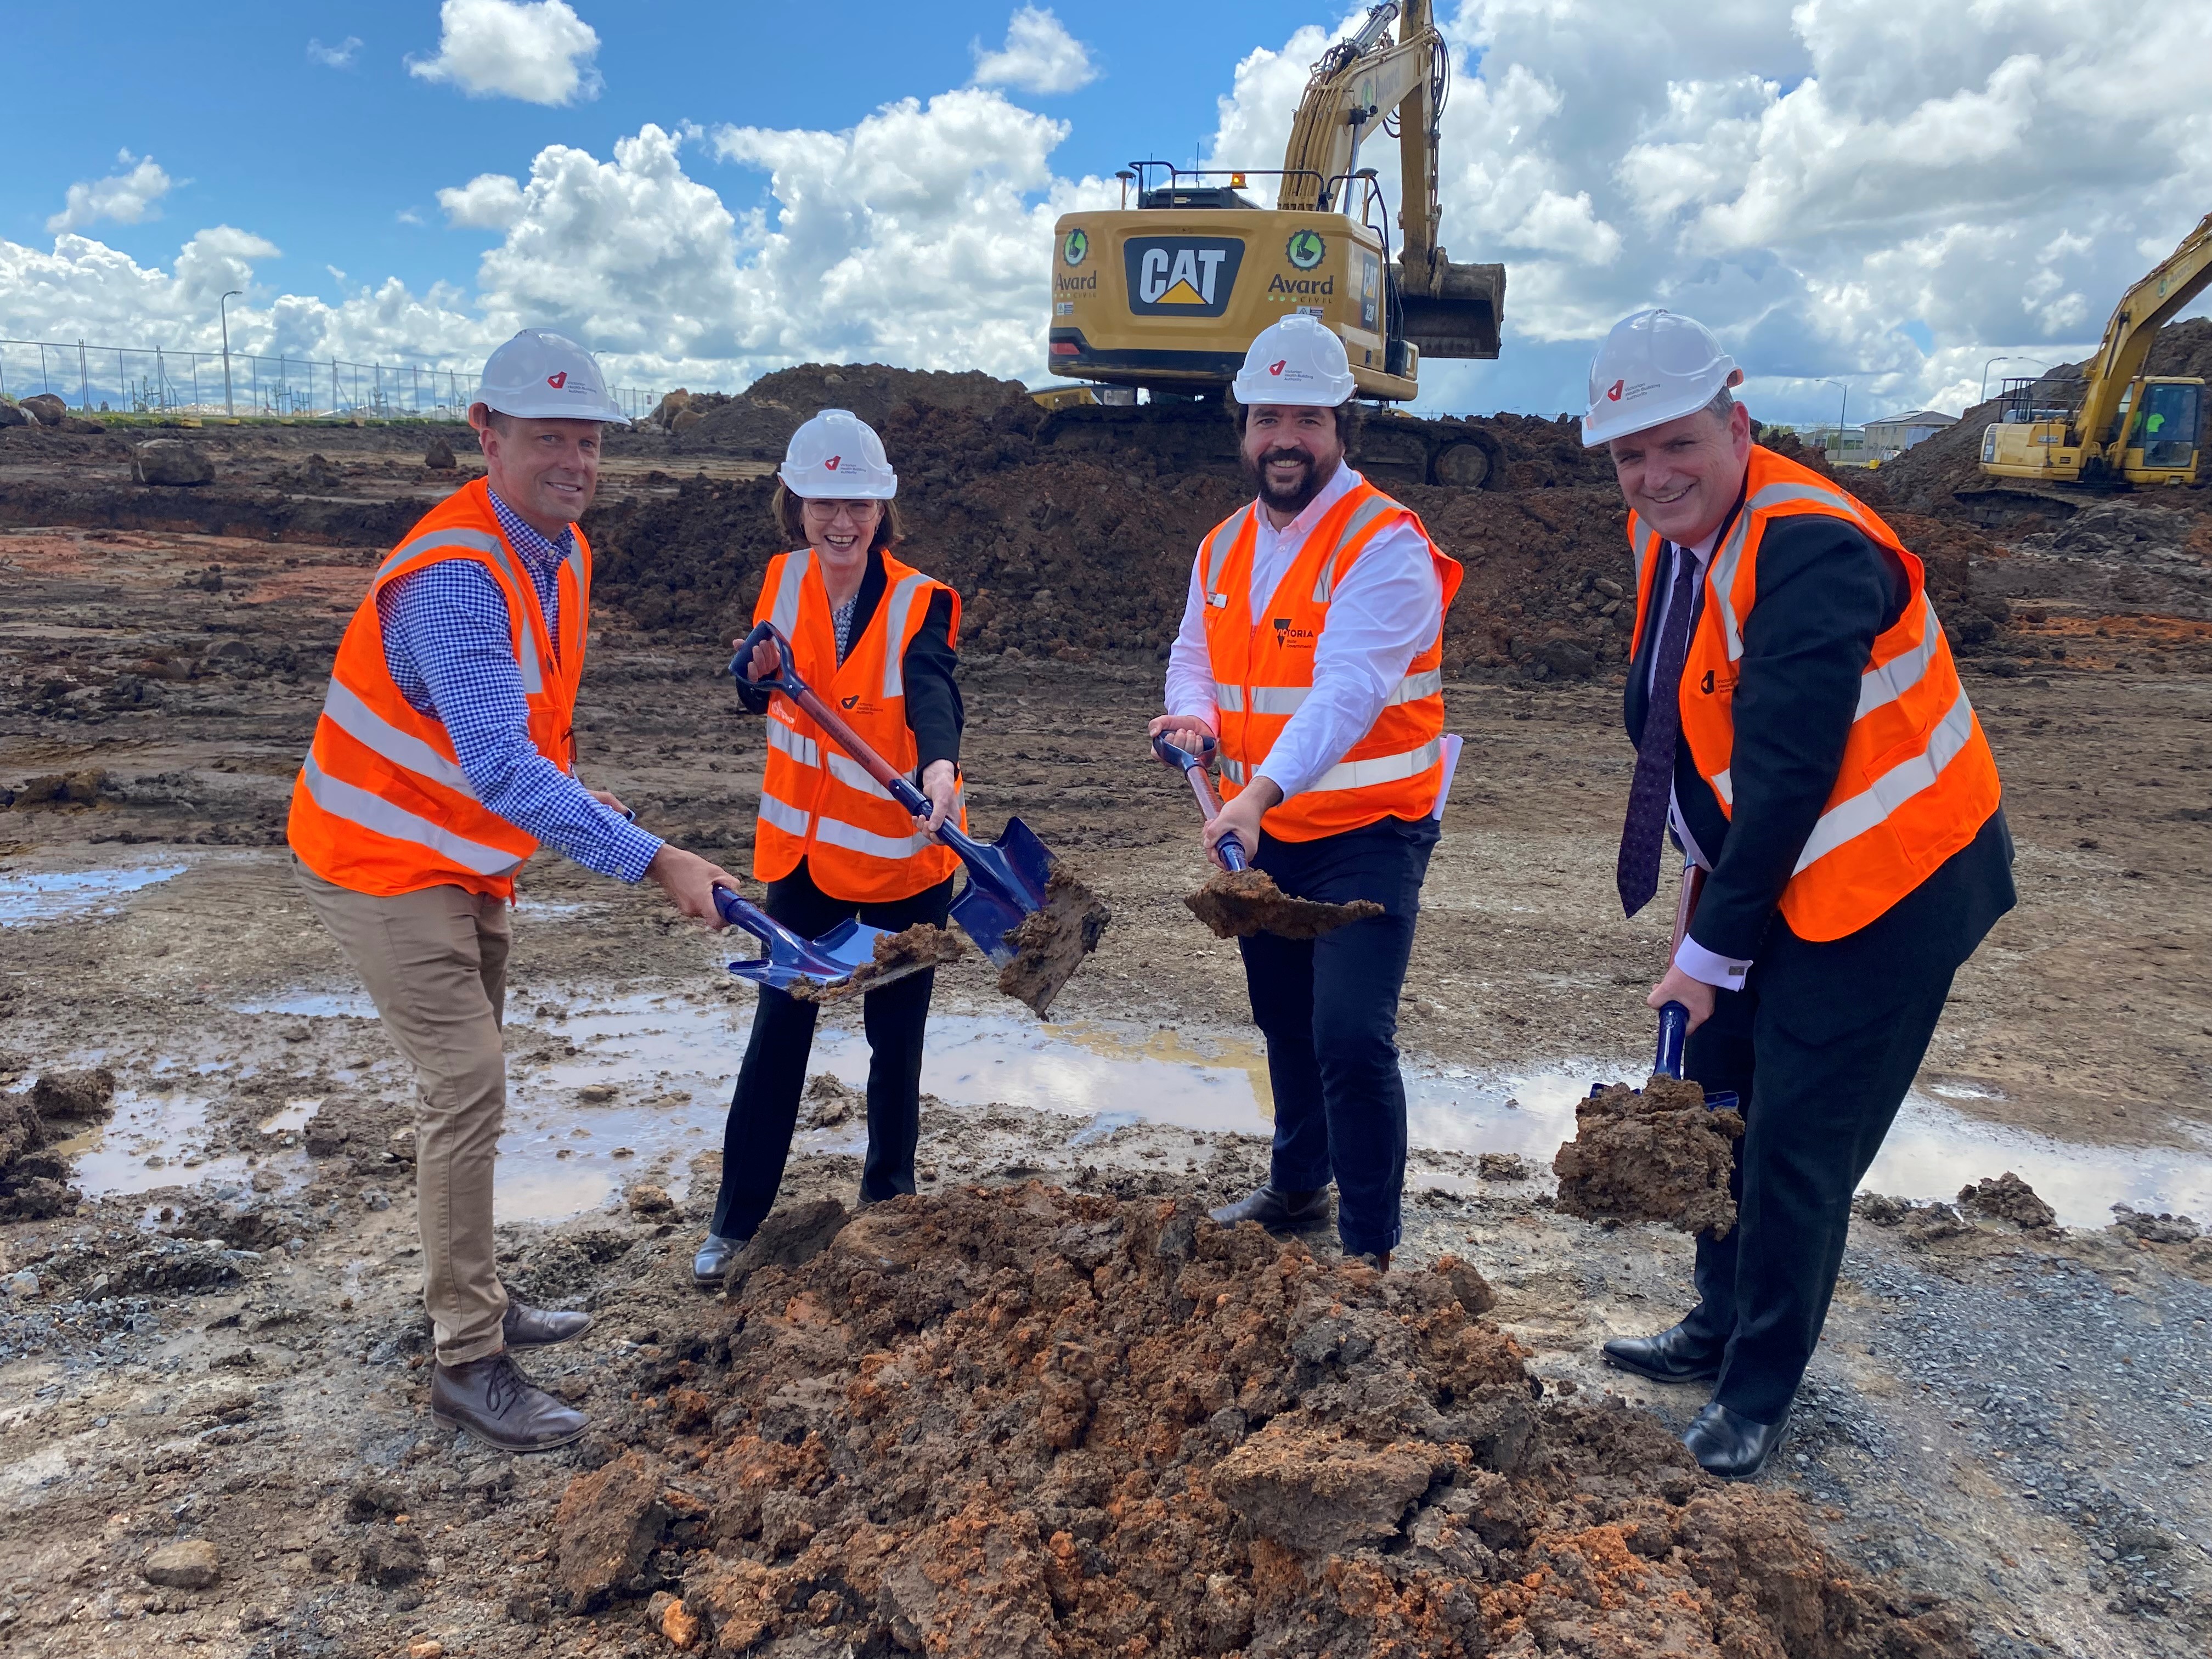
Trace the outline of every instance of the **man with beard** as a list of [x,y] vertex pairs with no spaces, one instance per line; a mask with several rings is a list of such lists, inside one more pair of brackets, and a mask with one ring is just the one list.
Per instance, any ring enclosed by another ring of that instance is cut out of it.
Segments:
[[1447,782],[1440,632],[1462,574],[1413,514],[1344,464],[1355,385],[1341,341],[1316,319],[1293,314],[1261,332],[1232,386],[1242,459],[1258,495],[1202,541],[1167,677],[1165,713],[1149,731],[1184,732],[1186,748],[1218,743],[1224,805],[1202,833],[1209,855],[1231,833],[1287,895],[1327,902],[1374,900],[1383,911],[1311,941],[1257,935],[1241,941],[1255,1022],[1266,1037],[1276,1119],[1269,1180],[1250,1196],[1213,1212],[1223,1225],[1251,1219],[1279,1231],[1323,1227],[1334,1182],[1342,1249],[1385,1268],[1400,1238],[1407,1115],[1395,1039],[1397,1006]]

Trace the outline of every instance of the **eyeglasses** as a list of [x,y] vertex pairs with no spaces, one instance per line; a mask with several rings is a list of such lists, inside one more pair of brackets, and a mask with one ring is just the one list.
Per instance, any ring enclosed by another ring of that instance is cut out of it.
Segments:
[[881,503],[872,499],[854,500],[830,500],[808,499],[804,501],[804,510],[808,516],[825,523],[834,522],[842,516],[858,525],[872,523],[881,509]]

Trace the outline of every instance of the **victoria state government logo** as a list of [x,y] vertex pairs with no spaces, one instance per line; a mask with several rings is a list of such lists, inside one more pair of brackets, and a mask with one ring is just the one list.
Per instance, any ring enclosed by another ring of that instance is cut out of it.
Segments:
[[1302,228],[1292,234],[1286,246],[1286,255],[1291,264],[1299,270],[1311,270],[1322,262],[1326,252],[1324,238],[1317,232],[1310,228]]
[[1064,239],[1062,257],[1065,264],[1071,268],[1080,265],[1087,257],[1089,247],[1088,234],[1079,227],[1068,232]]

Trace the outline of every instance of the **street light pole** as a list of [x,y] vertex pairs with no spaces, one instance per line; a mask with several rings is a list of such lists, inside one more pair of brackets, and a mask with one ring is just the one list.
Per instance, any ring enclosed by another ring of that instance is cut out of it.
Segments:
[[224,369],[227,416],[235,419],[227,324],[227,298],[242,296],[242,290],[226,291],[219,301],[219,315],[221,319]]
[[1839,457],[1844,446],[1844,425],[1847,415],[1849,386],[1845,381],[1823,376],[1824,383],[1839,386],[1843,392],[1836,437],[1836,449]]

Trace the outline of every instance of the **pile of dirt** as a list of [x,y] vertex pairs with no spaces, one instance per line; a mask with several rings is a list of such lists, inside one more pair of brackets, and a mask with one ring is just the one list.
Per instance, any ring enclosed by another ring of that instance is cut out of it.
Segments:
[[1047,880],[1045,908],[1029,913],[1005,938],[1017,953],[998,975],[998,988],[1043,1018],[1059,993],[1097,946],[1112,917],[1109,908],[1064,861],[1055,860]]
[[1640,1092],[1618,1084],[1596,1091],[1577,1106],[1577,1136],[1559,1147],[1553,1164],[1559,1179],[1558,1206],[1565,1212],[1594,1221],[1659,1221],[1694,1235],[1709,1228],[1723,1237],[1735,1225],[1736,1212],[1729,1188],[1734,1142],[1744,1133],[1743,1117],[1735,1109],[1708,1109],[1700,1084],[1655,1073]]
[[117,1082],[112,1072],[102,1066],[82,1070],[49,1072],[40,1076],[29,1090],[0,1094],[0,1221],[42,1219],[70,1212],[79,1200],[79,1192],[68,1185],[69,1161],[47,1150],[111,1115]]
[[874,941],[872,962],[863,963],[845,979],[823,987],[805,981],[793,988],[792,994],[797,1000],[827,1005],[865,994],[890,980],[961,960],[966,951],[954,934],[927,923],[918,923],[898,933],[886,934]]
[[1218,1230],[1192,1206],[1071,1195],[1030,1184],[883,1202],[753,1268],[726,1307],[727,1364],[670,1365],[665,1387],[643,1402],[632,1449],[572,1484],[554,1524],[554,1595],[574,1611],[644,1595],[670,1566],[681,1576],[641,1610],[671,1642],[711,1651],[925,1652],[940,1659],[1243,1653],[1248,1659],[1320,1654],[1755,1653],[1945,1659],[1970,1650],[1958,1621],[1938,1607],[1857,1579],[1819,1543],[1797,1499],[1711,1480],[1653,1416],[1622,1407],[1546,1402],[1515,1341],[1471,1316],[1453,1270],[1391,1274],[1321,1261],[1253,1227]]
[[1267,872],[1254,868],[1236,872],[1217,871],[1183,902],[1218,939],[1246,938],[1262,932],[1291,939],[1310,940],[1352,922],[1383,914],[1384,906],[1370,900],[1330,904],[1288,896]]
[[2028,1231],[2053,1227],[2057,1218],[2055,1209],[2034,1193],[2032,1188],[2014,1173],[2008,1170],[1995,1179],[1985,1179],[1962,1188],[1958,1196],[1959,1208],[1998,1219],[2008,1220]]
[[685,437],[687,447],[707,446],[780,461],[791,434],[803,422],[824,408],[845,408],[879,429],[896,409],[981,413],[1030,403],[1021,382],[1000,379],[980,372],[919,371],[871,363],[836,365],[806,363],[765,375],[737,397],[724,398],[689,393],[682,404],[665,399],[664,423]]

